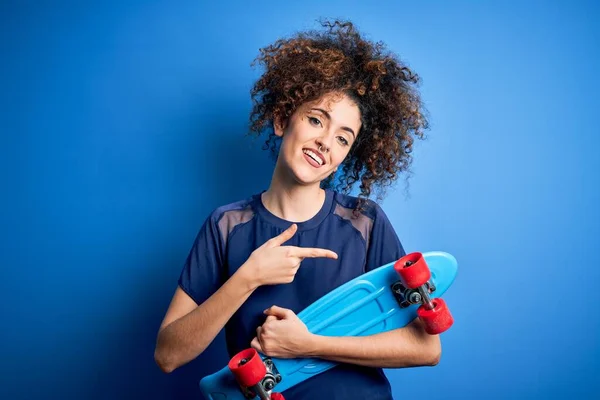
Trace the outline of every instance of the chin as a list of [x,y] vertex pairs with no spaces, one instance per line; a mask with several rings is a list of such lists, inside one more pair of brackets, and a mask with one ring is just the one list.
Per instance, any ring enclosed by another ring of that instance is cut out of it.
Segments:
[[326,167],[324,167],[317,169],[309,165],[307,165],[303,158],[302,160],[295,160],[292,162],[285,163],[287,171],[288,171],[287,175],[300,185],[309,185],[318,184],[327,177],[327,174],[324,175],[321,171],[325,171]]

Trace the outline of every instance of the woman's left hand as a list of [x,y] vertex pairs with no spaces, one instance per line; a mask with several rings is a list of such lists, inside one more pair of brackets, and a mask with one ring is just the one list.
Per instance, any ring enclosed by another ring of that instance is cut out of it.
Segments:
[[264,312],[267,316],[265,323],[257,328],[257,336],[251,341],[251,347],[267,356],[282,358],[295,358],[304,356],[307,354],[313,334],[309,332],[306,326],[297,316],[292,310],[287,309],[276,306],[272,306]]

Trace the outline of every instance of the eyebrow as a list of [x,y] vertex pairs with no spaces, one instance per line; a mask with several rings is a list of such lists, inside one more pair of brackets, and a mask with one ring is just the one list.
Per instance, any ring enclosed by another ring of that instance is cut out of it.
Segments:
[[[313,108],[310,110],[315,110],[319,111],[329,120],[331,120],[331,116],[330,115],[326,110],[318,108]],[[342,126],[341,129],[349,132],[353,135],[354,139],[356,139],[356,135],[354,131],[349,127],[345,126]]]

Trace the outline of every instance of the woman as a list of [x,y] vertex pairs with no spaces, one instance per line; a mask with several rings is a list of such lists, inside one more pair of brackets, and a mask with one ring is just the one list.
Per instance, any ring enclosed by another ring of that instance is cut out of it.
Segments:
[[[426,335],[418,319],[405,328],[367,337],[325,337],[311,334],[296,314],[328,292],[365,272],[400,258],[405,252],[392,226],[380,206],[368,198],[376,188],[381,189],[395,181],[399,173],[408,170],[411,160],[410,152],[415,138],[421,138],[426,125],[420,98],[415,88],[419,78],[379,44],[364,40],[350,22],[324,23],[325,31],[305,32],[262,49],[258,61],[267,68],[252,90],[251,132],[257,135],[267,132],[267,145],[277,157],[270,185],[267,190],[213,211],[200,230],[181,273],[178,286],[158,334],[155,359],[163,371],[170,372],[200,355],[224,326],[230,356],[250,346],[271,357],[316,357],[341,362],[338,366],[284,392],[285,399],[392,399],[390,385],[381,368],[435,365],[439,360],[441,349],[439,337]],[[360,193],[356,198],[348,194],[356,181],[360,181]]]

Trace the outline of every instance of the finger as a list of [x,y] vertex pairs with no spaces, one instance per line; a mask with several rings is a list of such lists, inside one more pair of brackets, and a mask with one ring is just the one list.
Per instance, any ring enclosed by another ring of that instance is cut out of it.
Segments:
[[326,258],[337,259],[338,255],[334,252],[330,250],[326,249],[316,248],[307,248],[291,246],[291,254],[296,257],[303,258]]
[[273,315],[268,315],[265,321],[265,324],[271,321],[276,321],[277,319],[277,317]]
[[284,243],[288,240],[294,235],[297,230],[297,226],[296,224],[292,224],[291,226],[284,231],[279,235],[273,238],[268,241],[270,247],[274,247],[282,245]]
[[293,311],[285,308],[279,307],[274,305],[263,312],[266,314],[280,319],[290,318],[289,317],[294,314]]
[[264,353],[264,352],[260,344],[260,343],[256,337],[251,341],[251,342],[250,346],[256,350],[262,353]]

